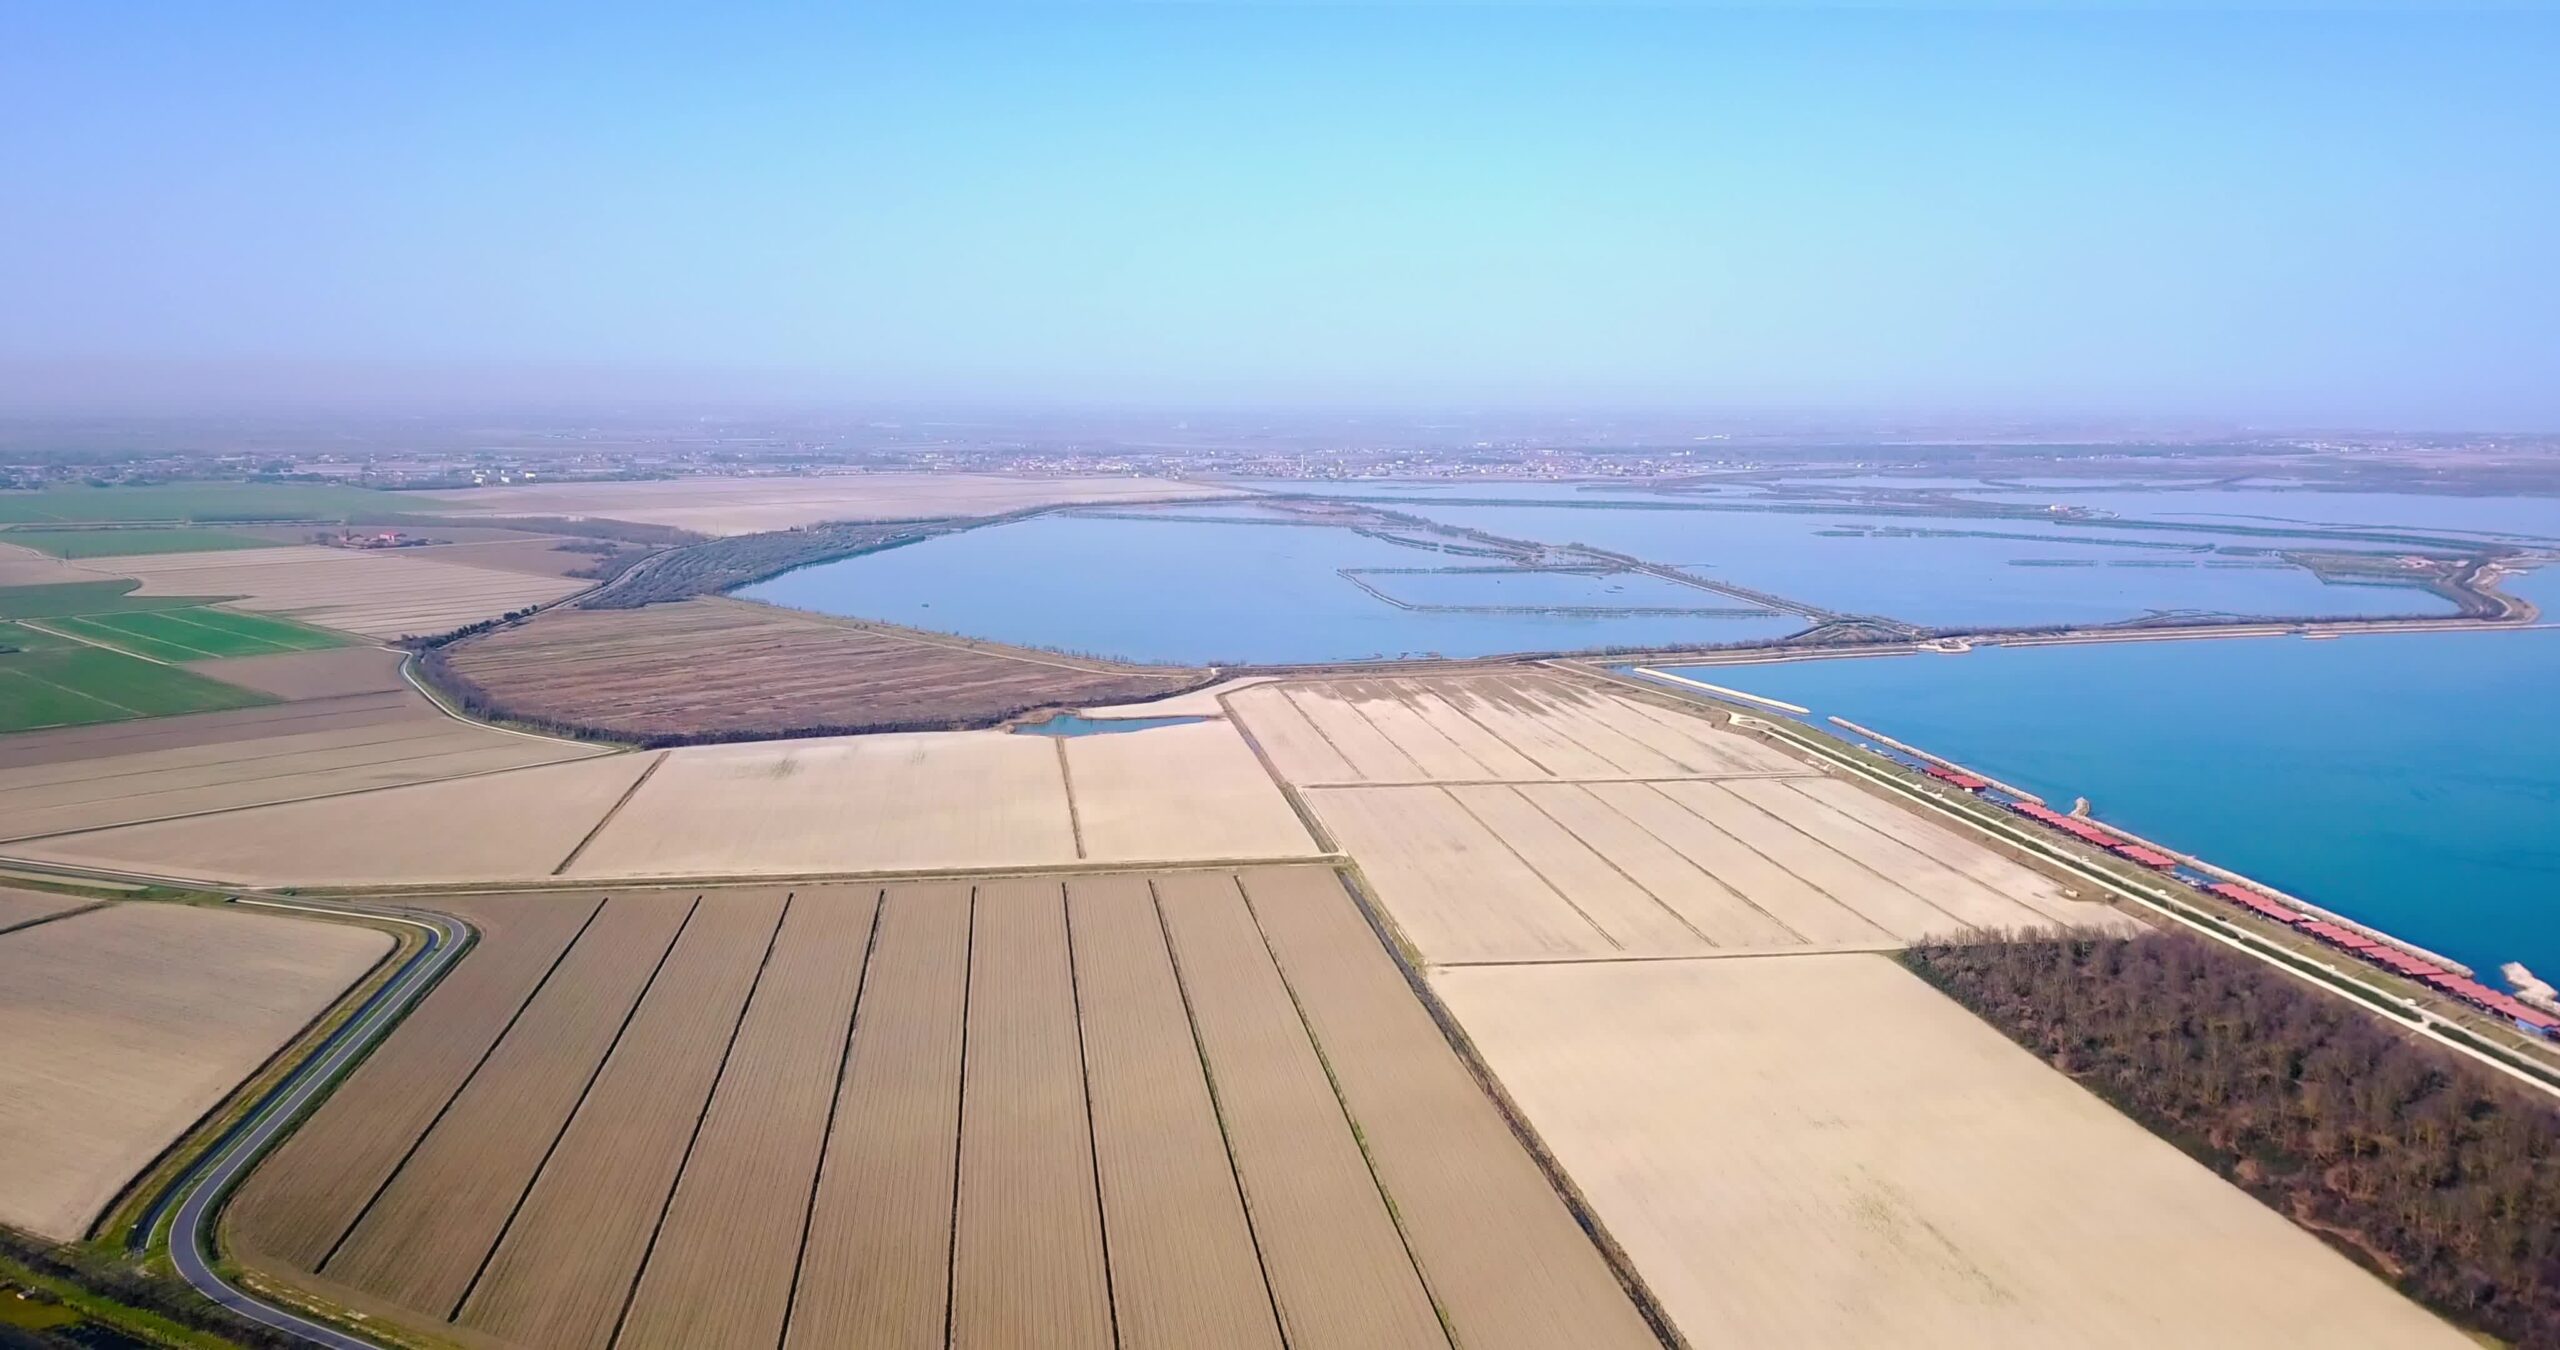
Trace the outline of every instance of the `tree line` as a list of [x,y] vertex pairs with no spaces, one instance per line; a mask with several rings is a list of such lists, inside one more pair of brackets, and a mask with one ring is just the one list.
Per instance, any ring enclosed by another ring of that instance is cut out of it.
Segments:
[[2560,1346],[2560,1103],[2244,956],[2183,932],[2121,938],[2032,934],[1982,942],[1923,944],[1905,954],[1910,969],[2164,1138],[2454,1321],[2519,1345]]

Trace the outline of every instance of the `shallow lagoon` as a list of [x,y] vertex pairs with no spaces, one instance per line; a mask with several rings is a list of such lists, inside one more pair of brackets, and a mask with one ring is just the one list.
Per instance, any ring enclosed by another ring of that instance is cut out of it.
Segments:
[[[1296,663],[1423,655],[1476,656],[1508,652],[1731,642],[1774,638],[1803,629],[1802,619],[1681,616],[1569,616],[1411,611],[1378,600],[1339,575],[1337,568],[1439,567],[1471,560],[1399,546],[1342,529],[1050,515],[805,568],[739,591],[750,599],[1015,643],[1138,660],[1192,663]],[[1722,603],[1719,597],[1686,590],[1703,603]]]
[[[2210,565],[2261,560],[2223,557],[2199,551],[2214,538],[2168,532],[2130,532],[2084,541],[1973,537],[1952,531],[2055,535],[2067,528],[2026,521],[1781,514],[1772,512],[1605,510],[1535,506],[1468,507],[1430,506],[1414,510],[1438,522],[1547,541],[1584,543],[1844,612],[1884,616],[1929,626],[2017,626],[2112,623],[2165,611],[2241,616],[2451,615],[2452,603],[2416,587],[2327,584],[2300,568]],[[2143,541],[2170,544],[2170,548],[2127,547]]]
[[[1697,678],[1845,717],[2065,803],[2086,795],[2103,817],[2471,963],[2495,987],[2499,962],[2521,959],[2548,977],[2560,968],[2560,630],[2108,644],[1696,669]],[[2560,598],[2544,577],[2525,589],[2547,603]]]

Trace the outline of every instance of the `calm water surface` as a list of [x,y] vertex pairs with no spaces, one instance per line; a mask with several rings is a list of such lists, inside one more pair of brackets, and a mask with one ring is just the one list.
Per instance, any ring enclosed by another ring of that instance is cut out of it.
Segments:
[[[2560,629],[2514,632],[2143,643],[1703,668],[1696,677],[1845,717],[2063,802],[2086,795],[2102,816],[2470,963],[2494,986],[2499,962],[2519,959],[2546,975],[2560,974]],[[2560,593],[2546,576],[2523,588],[2550,606]]]

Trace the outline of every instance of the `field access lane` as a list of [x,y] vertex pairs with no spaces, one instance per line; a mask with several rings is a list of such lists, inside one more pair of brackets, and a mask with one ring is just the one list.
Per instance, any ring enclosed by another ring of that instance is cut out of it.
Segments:
[[1194,1011],[1200,1043],[1284,1332],[1291,1346],[1448,1347],[1447,1339],[1327,1073],[1231,875],[1187,873],[1161,877],[1155,885],[1178,971]]
[[808,1208],[849,1040],[876,914],[877,887],[800,887],[782,923],[775,949],[753,996],[615,1344],[618,1350],[774,1350],[782,1336]]
[[634,1286],[699,1122],[776,935],[786,901],[781,891],[707,896],[698,907],[550,1155],[461,1309],[463,1325],[541,1350],[598,1350],[608,1342]]
[[814,1199],[784,1346],[789,1350],[930,1350],[944,1345],[950,1305],[950,1255],[972,906],[970,886],[951,882],[890,886],[884,897]]
[[953,1245],[951,1343],[955,1350],[1003,1350],[1032,1344],[1056,1350],[1107,1350],[1114,1341],[1062,883],[1036,879],[981,883],[976,901],[968,1001],[968,1039],[961,1109],[960,1170]]
[[376,1199],[319,1273],[406,1307],[448,1316],[457,1307],[695,905],[691,894],[647,893],[612,899]]
[[1273,1308],[1149,885],[1139,876],[1070,880],[1068,907],[1114,1305],[1122,1350],[1181,1350],[1201,1346],[1278,1349],[1280,1342]]

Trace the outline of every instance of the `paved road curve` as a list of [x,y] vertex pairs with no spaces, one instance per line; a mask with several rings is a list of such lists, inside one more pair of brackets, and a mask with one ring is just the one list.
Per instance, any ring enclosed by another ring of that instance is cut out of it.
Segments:
[[429,941],[299,1068],[273,1088],[257,1107],[165,1190],[129,1235],[129,1246],[143,1249],[172,1204],[176,1210],[169,1246],[176,1270],[195,1290],[239,1316],[331,1350],[378,1350],[374,1343],[311,1320],[257,1298],[222,1279],[211,1266],[211,1224],[214,1208],[264,1150],[291,1126],[327,1087],[386,1032],[461,952],[470,930],[454,919],[429,913],[243,899],[239,903],[264,907],[354,914],[408,924],[426,930]]

